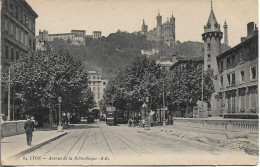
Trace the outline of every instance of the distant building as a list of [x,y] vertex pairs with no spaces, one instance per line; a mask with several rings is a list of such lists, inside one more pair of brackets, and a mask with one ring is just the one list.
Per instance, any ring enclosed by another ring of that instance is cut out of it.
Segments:
[[181,57],[177,55],[179,54],[176,52],[176,53],[171,56],[173,57],[167,57],[161,56],[159,60],[156,61],[156,64],[160,65],[162,69],[164,69],[168,70],[178,61],[182,59],[185,59],[185,57]]
[[101,31],[93,31],[93,37],[91,38],[96,39],[101,39],[102,33]]
[[39,51],[47,51],[48,47],[49,47],[48,42],[48,31],[44,30],[43,31],[39,30],[39,36],[36,36],[36,50]]
[[94,98],[97,105],[97,108],[100,108],[101,106],[101,104],[100,103],[103,98],[103,96],[105,92],[106,86],[108,82],[108,80],[102,79],[102,74],[99,70],[99,72],[95,71],[88,71],[89,75],[89,79],[90,83],[89,85],[91,89],[91,90],[94,94]]
[[242,38],[241,43],[221,54],[217,57],[218,70],[219,74],[218,81],[220,88],[218,94],[218,107],[220,110],[220,114],[227,118],[258,118],[259,113],[258,96],[258,31],[256,26],[254,29],[254,22],[247,23],[247,37]]
[[85,45],[85,30],[71,30],[71,33],[67,33],[53,34],[48,34],[48,41],[54,41],[54,39],[62,39],[68,43],[72,44],[73,45]]
[[[12,63],[14,61],[18,59],[25,54],[36,50],[35,27],[35,21],[38,16],[37,14],[25,0],[2,0],[1,17],[1,58],[1,62],[2,70],[6,70]],[[2,105],[1,112],[7,116],[8,110],[7,101],[7,93],[3,88],[1,94]],[[11,96],[11,103],[10,110],[13,111],[13,96]],[[17,119],[17,114],[15,110],[15,119]],[[11,113],[11,118],[13,116]]]
[[171,16],[170,21],[168,18],[167,21],[164,23],[162,23],[162,17],[159,12],[157,18],[156,16],[157,23],[157,27],[153,28],[152,30],[148,31],[148,27],[149,26],[145,25],[144,19],[143,22],[141,33],[145,34],[147,36],[147,40],[151,40],[159,42],[162,42],[170,46],[174,46],[175,44],[175,17]]

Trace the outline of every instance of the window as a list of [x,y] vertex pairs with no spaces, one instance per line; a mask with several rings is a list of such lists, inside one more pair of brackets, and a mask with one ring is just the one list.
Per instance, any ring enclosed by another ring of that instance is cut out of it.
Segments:
[[221,60],[220,63],[220,71],[223,71],[223,60]]
[[100,93],[98,93],[97,96],[97,98],[100,98]]
[[235,73],[232,73],[232,85],[235,85]]
[[246,93],[245,95],[246,90],[244,87],[243,89],[239,89],[239,111],[241,112],[245,112],[245,97]]
[[106,85],[106,82],[103,82],[103,85]]
[[256,74],[257,70],[256,72],[256,66],[251,66],[250,69],[250,79],[252,80],[256,80]]
[[206,56],[208,57],[208,61],[212,60],[211,59],[211,55],[209,54]]
[[32,43],[30,38],[29,41],[29,46],[32,50]]
[[19,51],[16,51],[16,60],[20,59],[19,58]]
[[93,79],[96,79],[96,77],[97,76],[93,75]]
[[16,10],[15,15],[17,19],[18,17],[18,6],[15,6]]
[[245,75],[244,77],[245,73],[244,75],[244,70],[241,70],[240,73],[240,82],[243,83],[245,82]]
[[243,50],[241,49],[239,53],[239,60],[241,63],[244,59]]
[[18,42],[19,40],[19,30],[18,26],[16,26],[16,29],[15,38]]
[[33,41],[33,50],[36,50],[35,45],[35,41]]
[[209,43],[206,45],[208,46],[208,50],[212,49],[211,48],[211,44]]
[[21,29],[18,29],[19,33],[18,31],[18,41],[21,42],[22,41],[21,38]]
[[5,58],[8,59],[9,59],[9,46],[7,45],[5,45]]
[[229,68],[231,66],[230,61],[230,57],[227,57],[227,68]]
[[95,87],[93,87],[93,92],[95,92]]
[[208,69],[212,68],[210,67],[212,66],[208,65]]
[[251,112],[255,113],[256,111],[257,101],[258,103],[257,96],[257,90],[255,89],[251,89],[250,92],[250,106]]
[[231,81],[230,74],[227,74],[228,85],[231,85]]
[[9,21],[6,17],[5,19],[5,30],[8,31],[9,29]]
[[25,44],[24,43],[24,33],[22,29],[21,31],[21,43]]
[[235,113],[236,111],[235,106],[236,106],[235,102],[236,104],[235,98],[236,100],[235,94],[232,94],[231,97],[231,101],[232,105],[231,103],[231,109],[232,113]]
[[235,57],[234,53],[231,57],[231,66],[234,66],[235,64]]
[[227,112],[230,113],[231,111],[231,100],[230,96],[228,96],[227,101]]
[[220,81],[222,88],[223,86],[223,76],[220,76]]
[[14,31],[14,26],[13,22],[10,22],[10,33],[13,37],[14,33],[13,34]]
[[14,60],[14,50],[15,49],[11,48],[11,60]]
[[100,87],[99,88],[98,86],[97,91],[100,92]]

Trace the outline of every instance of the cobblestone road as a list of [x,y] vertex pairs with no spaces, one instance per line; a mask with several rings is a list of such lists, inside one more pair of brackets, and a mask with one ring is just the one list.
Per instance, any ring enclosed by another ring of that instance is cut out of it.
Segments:
[[[124,125],[118,126],[108,126],[104,123],[99,123],[95,122],[95,124],[77,125],[68,130],[68,134],[56,140],[45,145],[34,151],[19,158],[19,162],[29,165],[84,165],[93,165],[98,164],[102,165],[117,164],[165,164],[194,164],[232,164],[236,163],[243,164],[253,163],[257,162],[257,157],[245,155],[238,153],[231,152],[210,146],[197,144],[183,140],[171,138],[152,133],[141,128],[130,128]],[[244,160],[241,159],[242,156]]]

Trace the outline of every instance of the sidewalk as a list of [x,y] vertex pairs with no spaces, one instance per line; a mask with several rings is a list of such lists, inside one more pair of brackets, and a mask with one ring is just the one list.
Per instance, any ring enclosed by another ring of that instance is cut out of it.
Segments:
[[62,132],[57,132],[57,130],[53,130],[49,131],[45,130],[37,130],[33,132],[32,146],[27,146],[26,139],[26,135],[25,133],[23,134],[7,137],[2,138],[1,141],[1,153],[2,163],[5,159],[9,158],[13,158],[25,155],[26,154],[50,142],[68,133],[66,131]]

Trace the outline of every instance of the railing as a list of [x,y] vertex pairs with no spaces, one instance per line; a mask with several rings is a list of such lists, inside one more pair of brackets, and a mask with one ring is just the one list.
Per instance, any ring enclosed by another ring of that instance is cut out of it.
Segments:
[[191,127],[202,128],[220,130],[224,130],[238,132],[245,132],[258,133],[259,131],[259,120],[257,119],[221,119],[215,118],[217,119],[207,118],[176,118],[172,119],[174,120],[173,126],[187,126]]
[[25,124],[26,120],[22,120],[18,121],[2,121],[1,124],[1,135],[2,137],[6,137],[15,135],[25,133],[24,126],[24,122]]

